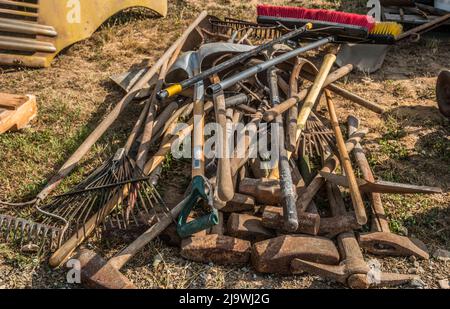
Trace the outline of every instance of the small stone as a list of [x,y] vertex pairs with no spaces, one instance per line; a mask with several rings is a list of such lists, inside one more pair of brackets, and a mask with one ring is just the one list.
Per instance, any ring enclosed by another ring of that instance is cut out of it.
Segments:
[[5,289],[6,289],[6,285],[1,285],[0,288],[0,290]]
[[450,261],[450,252],[446,250],[442,249],[438,249],[433,253],[433,257],[441,261]]
[[425,284],[421,279],[413,279],[410,284],[412,286],[416,288],[422,288],[426,285]]
[[408,229],[404,226],[400,226],[398,229],[398,233],[403,236],[408,236]]
[[447,279],[442,279],[444,280],[439,280],[438,283],[441,289],[450,289],[449,282],[449,280]]
[[420,267],[420,263],[417,261],[416,260],[413,264],[415,268],[416,266],[416,268]]
[[412,262],[416,262],[417,258],[416,257],[412,255],[412,256],[409,257],[409,261]]
[[158,267],[163,260],[162,256],[160,255],[162,254],[159,254],[155,255],[155,256],[153,260],[153,263],[152,264],[153,268],[158,268]]
[[418,274],[418,269],[416,268],[409,268],[407,271],[408,274]]
[[37,253],[39,250],[39,246],[35,244],[27,244],[22,247],[21,250],[22,253],[31,254]]

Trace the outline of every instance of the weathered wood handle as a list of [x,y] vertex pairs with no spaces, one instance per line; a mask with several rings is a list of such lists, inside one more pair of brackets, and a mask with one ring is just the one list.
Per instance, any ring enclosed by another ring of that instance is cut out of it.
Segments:
[[[234,194],[234,190],[229,157],[229,150],[228,129],[226,113],[226,106],[225,97],[223,91],[221,91],[214,96],[214,104],[216,116],[216,120],[222,131],[221,149],[222,150],[218,152],[222,155],[218,160],[217,190],[217,194],[219,199],[224,202],[227,202],[233,199]],[[212,78],[216,82],[220,82],[217,76]]]
[[310,90],[308,95],[305,100],[302,107],[297,119],[297,124],[296,141],[298,141],[305,126],[308,118],[323,88],[327,77],[336,59],[336,56],[332,54],[327,54],[324,58],[322,65]]
[[[382,202],[380,193],[372,193],[370,194],[372,205],[374,215],[372,221],[372,231],[390,232],[389,226],[384,209]],[[375,179],[363,149],[359,142],[355,147],[354,152],[354,156],[364,178],[370,181],[375,181]],[[356,117],[350,116],[348,118],[348,133],[351,134],[357,130],[359,126],[359,121]]]
[[139,92],[155,74],[159,71],[162,66],[186,40],[190,34],[200,23],[207,16],[207,12],[203,11],[197,18],[161,57],[151,68],[132,88],[125,96],[106,117],[72,155],[53,178],[48,183],[46,187],[41,191],[37,197],[38,200],[42,200],[55,189],[62,180],[66,176],[73,170],[82,158],[91,148],[112,124],[126,107],[136,96]]
[[[311,88],[307,89],[304,89],[287,100],[281,103],[277,106],[270,109],[264,112],[263,118],[266,122],[270,122],[274,120],[278,114],[282,114],[292,107],[303,101],[307,97],[308,93]],[[329,74],[323,86],[326,87],[335,82],[341,78],[349,74],[353,69],[353,65],[349,64],[338,69]]]
[[334,104],[332,100],[330,92],[326,88],[325,92],[327,103],[328,111],[330,115],[331,124],[335,135],[342,165],[349,183],[350,193],[356,216],[358,224],[363,225],[367,223],[367,216],[365,210],[365,208],[356,178],[353,168],[351,164],[351,160],[346,148],[344,139],[339,124]]
[[[118,194],[108,201],[106,205],[97,213],[92,216],[85,224],[82,228],[69,238],[51,257],[49,262],[52,267],[59,267],[87,237],[95,230],[98,222],[102,222],[106,216],[110,213],[118,202],[128,194],[128,186],[125,186],[122,195]],[[177,47],[183,44],[190,34],[207,15],[207,11],[203,11],[195,21],[186,29],[182,35],[164,54],[157,62],[133,88],[121,102],[129,103],[134,97],[140,89],[161,67],[164,63],[171,58],[176,50],[182,50]],[[119,103],[107,119],[106,118],[96,130],[94,136],[97,140],[99,138],[98,134],[101,132],[102,134],[117,117],[122,110],[124,105]],[[160,150],[158,158],[154,160],[150,165],[146,164],[147,169],[146,174],[150,174],[164,159],[170,149],[170,145],[166,145]],[[81,152],[86,152],[94,143],[93,139],[88,139],[90,143],[84,143],[72,157],[73,158]],[[73,161],[69,160],[65,165],[70,164],[70,170],[74,168]],[[186,129],[182,132],[187,134],[191,131]],[[159,160],[161,161],[157,164],[154,163]],[[191,124],[188,128],[193,129]],[[87,145],[90,147],[86,149]]]

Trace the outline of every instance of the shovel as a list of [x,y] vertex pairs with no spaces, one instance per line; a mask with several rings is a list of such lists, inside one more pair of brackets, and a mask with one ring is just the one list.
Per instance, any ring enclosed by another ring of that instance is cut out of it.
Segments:
[[[195,86],[194,93],[194,120],[193,137],[192,180],[190,193],[183,204],[181,213],[177,221],[177,232],[181,238],[186,238],[197,232],[211,228],[219,223],[218,211],[213,206],[213,190],[205,176],[204,139],[204,124],[205,120],[204,101],[204,85],[203,81],[199,81]],[[210,213],[189,222],[187,220],[192,210],[202,202],[210,207]],[[190,67],[193,68],[193,73],[197,75],[200,71],[200,63],[198,58],[198,54],[193,54],[190,58]]]

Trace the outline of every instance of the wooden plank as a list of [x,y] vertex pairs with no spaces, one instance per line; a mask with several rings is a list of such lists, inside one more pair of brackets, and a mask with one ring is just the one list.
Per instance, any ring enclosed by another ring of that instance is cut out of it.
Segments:
[[0,108],[11,110],[17,110],[20,106],[28,101],[28,97],[27,96],[8,94],[4,93],[0,93]]
[[27,126],[30,121],[37,116],[37,108],[36,99],[34,95],[29,95],[25,97],[26,101],[22,104],[15,110],[5,110],[2,112],[0,112],[0,134],[1,134],[7,131],[13,131],[22,129]]

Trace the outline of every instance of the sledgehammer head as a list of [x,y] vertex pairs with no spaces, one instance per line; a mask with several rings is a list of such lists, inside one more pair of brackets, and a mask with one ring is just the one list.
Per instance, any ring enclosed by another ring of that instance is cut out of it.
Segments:
[[80,261],[81,267],[81,276],[82,284],[88,288],[101,289],[137,289],[132,282],[131,282],[118,270],[104,260],[101,256],[90,250],[82,248],[78,251],[74,258]]

